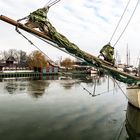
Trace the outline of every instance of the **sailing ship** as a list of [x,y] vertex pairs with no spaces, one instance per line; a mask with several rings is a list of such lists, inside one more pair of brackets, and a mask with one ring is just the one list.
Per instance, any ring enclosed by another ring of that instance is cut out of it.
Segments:
[[[89,65],[98,69],[101,71],[104,70],[104,73],[111,76],[112,78],[116,80],[133,86],[134,85],[137,87],[135,88],[139,90],[140,77],[138,76],[132,75],[122,71],[118,70],[115,65],[111,63],[108,61],[101,59],[98,57],[92,55],[82,50],[75,44],[71,42],[63,35],[58,32],[57,31],[49,21],[46,14],[48,13],[50,7],[60,1],[61,0],[56,0],[51,3],[50,3],[45,7],[39,9],[33,12],[28,16],[20,20],[28,19],[26,20],[28,20],[25,25],[19,22],[21,20],[16,21],[7,17],[3,15],[0,16],[0,20],[1,20],[10,24],[16,27],[16,31],[26,39],[33,45],[34,45],[28,38],[19,31],[19,29],[21,29],[25,31],[34,35],[43,41],[67,53],[85,62]],[[128,89],[128,91],[132,91],[129,89],[133,89],[132,88],[128,88]],[[129,101],[133,100],[130,96]],[[139,94],[139,91],[138,93],[133,90],[136,94]],[[35,29],[35,28],[39,29],[39,31]],[[132,104],[138,107],[140,107],[134,104]]]

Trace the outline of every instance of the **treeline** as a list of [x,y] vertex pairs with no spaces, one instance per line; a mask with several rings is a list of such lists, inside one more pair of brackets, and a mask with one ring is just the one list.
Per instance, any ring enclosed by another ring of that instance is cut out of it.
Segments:
[[0,57],[1,63],[5,61],[9,58],[13,58],[15,62],[19,64],[21,66],[26,66],[31,68],[36,67],[45,67],[48,62],[45,58],[45,57],[40,51],[36,50],[32,52],[29,54],[28,55],[25,51],[13,49],[11,49],[7,51],[1,51],[0,53]]
[[[43,53],[37,50],[34,51],[29,54],[27,54],[27,52],[20,50],[12,49],[7,50],[9,51],[1,51],[0,54],[0,60],[1,62],[5,61],[10,57],[14,58],[14,61],[20,65],[21,66],[26,67],[24,66],[32,68],[37,67],[47,67],[45,66],[49,63],[48,61]],[[69,58],[66,58],[60,62],[60,65],[65,67],[68,68],[72,67],[75,63],[74,60],[73,60]]]

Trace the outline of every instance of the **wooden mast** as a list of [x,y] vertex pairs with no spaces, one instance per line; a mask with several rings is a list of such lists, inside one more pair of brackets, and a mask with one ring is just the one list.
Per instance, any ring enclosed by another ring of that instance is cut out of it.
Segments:
[[[115,67],[111,66],[109,62],[102,60],[98,58],[97,57],[85,52],[81,50],[80,50],[81,52],[84,56],[85,57],[88,59],[90,58],[91,59],[94,61],[94,60],[97,61],[97,60],[101,63],[101,67],[104,69],[109,70],[113,72],[117,73],[123,76],[125,76],[132,79],[139,81],[140,81],[140,77],[137,77],[124,72],[116,69]],[[19,28],[26,31],[27,32],[31,33],[40,37],[49,41],[52,41],[52,39],[46,35],[45,35],[42,33],[36,30],[29,28],[26,26],[20,23],[19,23],[16,21],[3,15],[1,15],[0,17],[0,21],[1,20],[10,24],[14,26],[18,26],[18,28]]]

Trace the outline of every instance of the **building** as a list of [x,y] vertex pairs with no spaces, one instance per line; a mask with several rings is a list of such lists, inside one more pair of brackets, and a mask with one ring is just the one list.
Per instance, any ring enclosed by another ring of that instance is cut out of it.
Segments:
[[43,74],[58,74],[59,72],[59,67],[55,65],[50,64],[45,67],[47,68],[43,68],[42,71]]
[[25,70],[29,68],[25,65],[26,66],[22,65],[22,66],[19,64],[18,63],[13,56],[8,57],[6,60],[1,60],[0,63],[0,72],[13,72],[21,70]]

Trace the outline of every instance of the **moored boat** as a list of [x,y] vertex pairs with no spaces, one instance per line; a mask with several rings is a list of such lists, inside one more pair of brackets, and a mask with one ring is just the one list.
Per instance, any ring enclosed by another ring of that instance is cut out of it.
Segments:
[[128,101],[133,105],[136,107],[140,108],[140,83],[137,83],[139,84],[129,86],[127,87],[127,91],[126,94],[127,92]]

